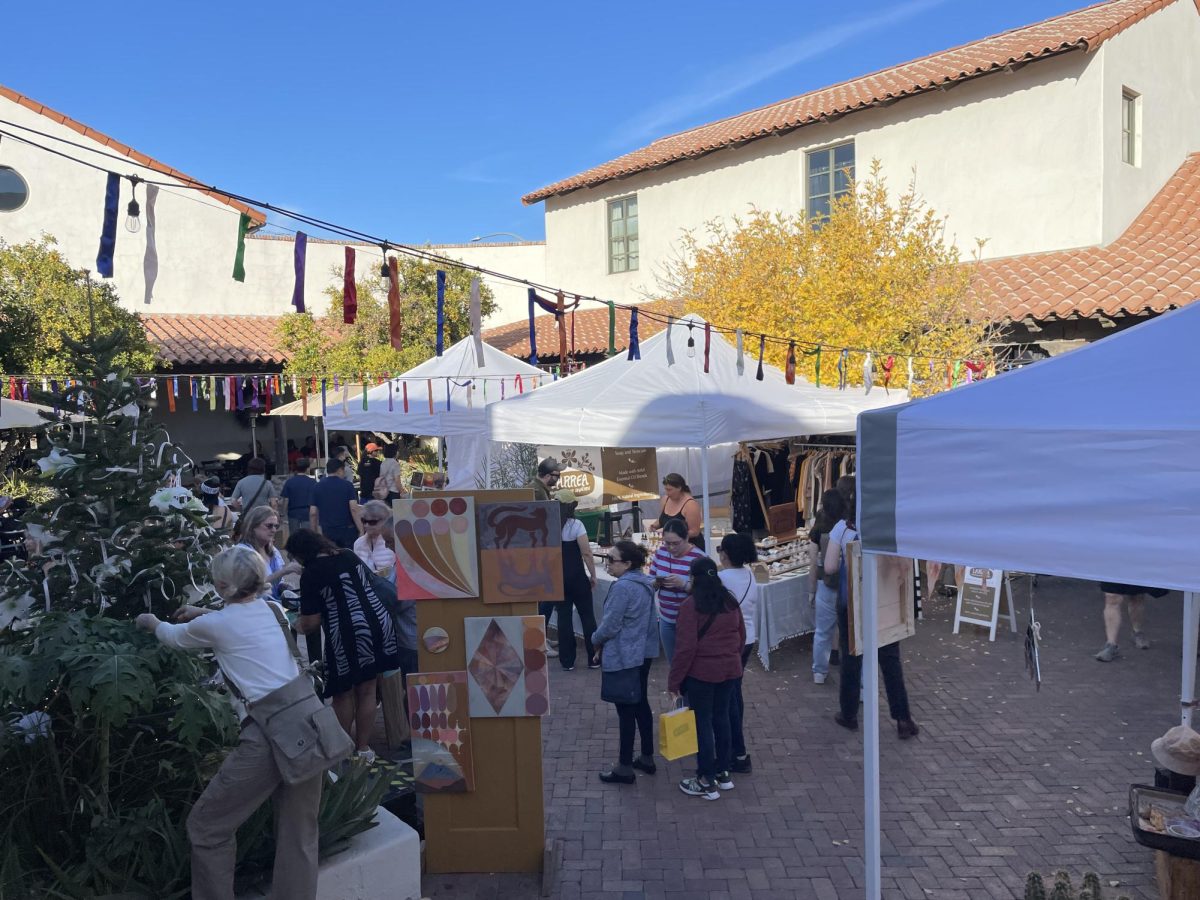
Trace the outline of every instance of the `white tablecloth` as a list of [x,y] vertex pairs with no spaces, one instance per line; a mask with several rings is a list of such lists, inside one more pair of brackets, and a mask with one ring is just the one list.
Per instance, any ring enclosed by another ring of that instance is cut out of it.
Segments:
[[755,612],[755,621],[759,657],[764,669],[770,670],[769,656],[784,640],[811,632],[815,629],[815,613],[808,584],[808,569],[803,569],[794,574],[782,576],[767,583],[758,585],[758,600]]

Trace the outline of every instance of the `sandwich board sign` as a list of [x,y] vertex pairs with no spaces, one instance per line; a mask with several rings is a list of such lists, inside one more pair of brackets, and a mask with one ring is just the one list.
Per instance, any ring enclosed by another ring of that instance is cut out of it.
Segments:
[[[980,567],[968,566],[965,570],[962,583],[958,591],[953,633],[958,635],[961,622],[989,628],[989,640],[994,642],[998,623],[1001,618],[1008,618],[1012,632],[1017,632],[1010,583],[1003,570]],[[1007,602],[1007,612],[1001,612],[1001,602]]]

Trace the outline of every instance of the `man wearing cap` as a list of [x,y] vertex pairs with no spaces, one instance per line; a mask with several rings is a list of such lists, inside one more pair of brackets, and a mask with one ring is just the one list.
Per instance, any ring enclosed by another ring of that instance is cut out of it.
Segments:
[[370,442],[365,445],[364,454],[359,463],[358,470],[360,484],[359,489],[361,499],[365,503],[373,498],[373,491],[381,470],[381,448],[379,444]]
[[539,463],[536,477],[524,486],[535,491],[535,501],[549,501],[553,499],[553,494],[560,476],[560,464],[552,457],[548,457]]

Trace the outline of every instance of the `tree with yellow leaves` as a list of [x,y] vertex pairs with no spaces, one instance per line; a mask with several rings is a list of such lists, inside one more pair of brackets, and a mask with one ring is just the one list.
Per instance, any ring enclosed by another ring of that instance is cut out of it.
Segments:
[[[663,286],[666,293],[683,301],[685,309],[721,326],[793,339],[797,374],[826,386],[839,384],[841,366],[847,384],[862,385],[868,350],[876,386],[889,379],[891,387],[908,387],[908,368],[912,359],[914,396],[932,393],[959,382],[991,361],[992,329],[980,305],[970,292],[971,269],[944,237],[944,222],[917,197],[913,185],[893,203],[876,160],[867,179],[853,185],[850,192],[834,201],[829,217],[818,220],[755,210],[747,219],[709,223],[706,235],[686,234],[680,260],[668,267]],[[766,361],[783,368],[789,351],[788,342],[767,341]],[[745,353],[757,356],[758,340],[747,336]]]

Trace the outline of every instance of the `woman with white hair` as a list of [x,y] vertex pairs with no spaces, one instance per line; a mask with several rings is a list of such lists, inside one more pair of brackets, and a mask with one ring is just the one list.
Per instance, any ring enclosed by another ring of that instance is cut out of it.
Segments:
[[[316,897],[318,858],[318,814],[323,773],[291,786],[284,781],[275,762],[270,743],[261,726],[248,717],[244,706],[235,702],[242,720],[239,741],[194,805],[186,823],[192,851],[192,898],[203,900],[233,897],[237,829],[265,800],[273,798],[277,834],[272,888],[274,896],[309,900]],[[300,676],[282,614],[264,599],[266,573],[261,556],[248,546],[235,546],[220,553],[212,562],[212,579],[225,604],[218,610],[185,605],[174,614],[178,624],[163,622],[150,613],[137,616],[136,625],[153,633],[163,644],[183,650],[212,649],[226,680],[252,705]]]
[[354,542],[353,551],[370,570],[384,578],[390,578],[396,564],[396,553],[389,547],[384,535],[385,529],[389,527],[392,519],[392,511],[387,503],[377,499],[368,501],[361,507],[360,520],[364,527],[364,533]]

